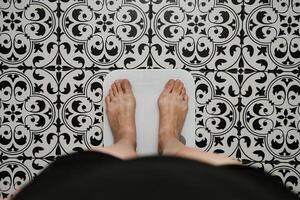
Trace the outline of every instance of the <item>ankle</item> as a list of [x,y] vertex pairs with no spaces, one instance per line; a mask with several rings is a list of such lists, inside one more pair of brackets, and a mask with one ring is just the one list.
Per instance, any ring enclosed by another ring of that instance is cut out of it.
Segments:
[[167,127],[169,126],[160,126],[159,129],[159,137],[162,139],[167,139],[171,137],[174,138],[172,137],[179,139],[177,130],[173,127],[171,126]]
[[159,134],[159,154],[164,155],[173,155],[175,154],[184,146],[174,134]]
[[136,145],[137,147],[136,139],[134,138],[129,137],[125,136],[124,137],[116,139],[115,140],[115,144],[121,144],[128,147],[128,148],[133,150],[136,151]]

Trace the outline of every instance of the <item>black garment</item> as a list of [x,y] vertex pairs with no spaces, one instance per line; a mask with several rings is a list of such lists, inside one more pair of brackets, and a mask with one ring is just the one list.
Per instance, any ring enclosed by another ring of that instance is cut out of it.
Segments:
[[59,199],[64,200],[105,199],[103,200],[116,199],[132,200],[137,199],[169,199],[174,200],[178,199],[182,200],[187,199],[207,199],[212,200],[217,199],[244,200],[265,200],[269,199],[276,200],[291,200],[298,199],[294,194],[289,191],[274,178],[267,174],[256,169],[235,165],[216,167],[190,160],[174,157],[162,157],[156,156],[146,157],[124,161],[105,154],[93,152],[83,152],[61,157],[60,157],[39,175],[16,196],[16,200],[52,200]]

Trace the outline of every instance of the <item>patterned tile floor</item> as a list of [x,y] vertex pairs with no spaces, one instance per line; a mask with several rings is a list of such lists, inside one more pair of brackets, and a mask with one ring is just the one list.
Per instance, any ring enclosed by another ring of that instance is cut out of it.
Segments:
[[300,70],[300,0],[240,0],[122,0],[26,0],[22,1],[2,0],[0,6],[0,198],[5,198],[16,189],[32,179],[59,155],[92,148],[103,144],[102,121],[102,85],[105,75],[111,70],[129,69],[182,68],[193,74],[197,90],[195,95],[197,100],[196,113],[196,144],[201,150],[223,153],[239,160],[245,164],[261,168],[276,177],[296,193],[300,194]]

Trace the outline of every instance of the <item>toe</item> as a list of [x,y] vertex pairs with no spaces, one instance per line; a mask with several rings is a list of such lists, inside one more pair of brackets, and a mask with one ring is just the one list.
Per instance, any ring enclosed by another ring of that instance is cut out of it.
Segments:
[[182,87],[181,92],[180,90],[180,94],[183,98],[186,94],[186,90],[185,87]]
[[183,86],[182,87],[182,83],[178,78],[175,82],[174,87],[172,91],[173,92],[179,94],[181,90],[181,89]]
[[179,90],[178,88],[179,91],[180,96],[181,95],[183,91],[184,87],[184,85],[182,81],[181,82],[180,86],[179,84]]
[[109,89],[109,91],[108,95],[110,98],[111,101],[114,97],[114,94],[112,90],[113,89]]
[[111,100],[109,95],[108,94],[105,98],[106,105],[108,105],[109,104]]
[[123,80],[118,80],[115,82],[118,93],[123,93],[123,91],[121,85],[121,81]]
[[118,92],[117,87],[115,82],[114,82],[111,87],[114,97],[115,96],[119,95],[118,94]]
[[171,79],[166,83],[165,87],[165,91],[170,93],[172,90],[174,86],[175,81],[172,79]]
[[121,82],[121,88],[123,89],[124,93],[132,93],[132,89],[130,81],[127,79],[123,79]]
[[184,102],[188,102],[188,96],[186,95],[185,94],[183,98]]

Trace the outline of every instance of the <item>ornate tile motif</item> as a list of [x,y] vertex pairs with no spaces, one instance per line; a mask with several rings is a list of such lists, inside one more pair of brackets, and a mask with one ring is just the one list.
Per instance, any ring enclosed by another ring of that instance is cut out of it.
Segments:
[[58,156],[103,145],[102,118],[103,111],[102,104],[103,94],[102,85],[104,78],[109,71],[123,69],[139,69],[180,68],[188,71],[193,75],[196,86],[196,145],[201,150],[222,153],[237,159],[247,165],[264,169],[300,196],[300,37],[300,0],[262,0],[258,1],[214,0],[46,0],[0,1],[0,198],[6,198],[16,190],[31,180]]

